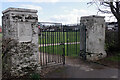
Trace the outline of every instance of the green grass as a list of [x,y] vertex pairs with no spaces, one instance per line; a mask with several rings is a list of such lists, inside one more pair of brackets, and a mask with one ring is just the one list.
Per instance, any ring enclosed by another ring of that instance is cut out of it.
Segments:
[[112,61],[120,61],[120,56],[112,56],[114,57],[107,58],[105,59]]
[[[51,44],[65,42],[66,43],[75,42],[79,42],[80,40],[80,34],[79,36],[80,32],[63,32],[65,33],[61,32],[42,32],[42,34],[43,35],[39,36],[39,44]],[[63,49],[64,45],[55,45],[53,46],[48,46],[44,47],[46,46],[40,48],[40,50],[39,48],[40,52],[43,52],[51,54],[57,54],[62,55],[63,53]],[[77,44],[67,44],[69,45],[65,45],[65,55],[66,57],[68,53],[68,56],[78,56],[80,47],[80,44],[75,45]]]
[[114,61],[117,62],[115,61],[120,61],[120,51],[118,54],[111,57],[106,58],[106,60]]
[[[39,48],[40,52],[42,52],[52,54],[57,54],[62,55],[63,53],[63,48],[64,46],[62,45],[56,45],[52,46],[48,46]],[[68,52],[68,56],[78,56],[80,47],[80,44],[67,44],[69,45],[65,45],[65,51],[65,56],[67,56],[67,52]],[[76,49],[76,47],[77,47],[77,48]]]
[[79,42],[80,40],[80,35],[79,37],[80,32],[63,32],[65,33],[61,32],[42,32],[42,34],[43,35],[39,36],[39,44],[44,44],[57,43],[66,42],[64,43],[71,42]]

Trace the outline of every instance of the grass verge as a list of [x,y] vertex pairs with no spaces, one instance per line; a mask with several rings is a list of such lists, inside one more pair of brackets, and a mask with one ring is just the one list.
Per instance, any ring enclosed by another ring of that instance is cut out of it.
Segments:
[[[52,46],[47,46],[41,47],[39,48],[40,52],[42,52],[50,54],[57,54],[62,55],[63,53],[63,51],[64,45],[56,45]],[[78,56],[79,54],[80,44],[67,44],[69,45],[65,45],[65,56]]]

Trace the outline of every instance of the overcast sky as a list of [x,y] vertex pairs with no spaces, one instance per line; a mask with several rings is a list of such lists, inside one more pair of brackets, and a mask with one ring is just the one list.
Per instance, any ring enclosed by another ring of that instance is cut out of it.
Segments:
[[[91,6],[87,5],[87,3],[91,0],[80,0],[82,1],[78,0],[2,0],[0,3],[0,16],[2,16],[2,11],[10,7],[21,8],[35,9],[38,10],[38,21],[41,22],[41,21],[44,22],[57,22],[61,23],[60,22],[64,24],[76,24],[80,18],[82,16],[97,15],[106,16],[105,19],[107,22],[110,21],[115,21],[115,18],[114,17],[110,18],[108,17],[112,15],[110,14],[103,14],[101,13],[97,14],[98,9],[95,5]],[[0,25],[3,25],[1,24],[2,22],[0,18],[0,20]]]

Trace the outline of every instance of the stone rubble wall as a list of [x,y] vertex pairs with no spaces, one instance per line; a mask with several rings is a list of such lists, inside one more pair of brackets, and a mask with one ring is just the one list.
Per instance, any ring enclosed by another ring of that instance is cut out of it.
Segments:
[[16,42],[16,46],[13,41],[11,44],[7,45],[8,46],[14,45],[6,54],[8,54],[4,57],[3,62],[4,63],[5,63],[3,72],[4,72],[3,74],[7,72],[12,76],[22,76],[30,72],[35,71],[40,72],[41,67],[40,66],[38,62],[38,53],[39,55],[38,46],[38,30],[37,23],[38,21],[37,10],[26,9],[18,8],[9,8],[4,11],[3,12],[2,20],[3,30],[3,40],[7,40],[11,39],[11,40]]
[[16,44],[18,45],[12,49],[10,49],[12,50],[8,53],[11,54],[12,63],[11,66],[12,64],[11,69],[11,74],[14,75],[20,76],[18,75],[23,76],[24,74],[28,74],[26,73],[34,71],[37,67],[38,64],[36,60],[36,55],[35,57],[34,52],[35,52],[37,51],[33,48],[36,48],[36,45],[32,43],[18,43],[20,44]]

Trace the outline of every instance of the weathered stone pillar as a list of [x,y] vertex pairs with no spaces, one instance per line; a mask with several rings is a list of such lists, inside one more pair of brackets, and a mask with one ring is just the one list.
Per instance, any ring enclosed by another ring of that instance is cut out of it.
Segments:
[[80,37],[80,49],[81,53],[85,51],[86,53],[86,59],[89,60],[98,60],[105,57],[106,55],[106,53],[104,49],[105,41],[105,22],[104,17],[98,16],[83,16],[85,17],[81,17],[81,21],[80,21],[81,23],[80,34],[81,32]]
[[30,72],[32,72],[38,69],[40,69],[40,67],[38,63],[38,52],[39,54],[38,47],[38,35],[37,31],[38,29],[37,25],[38,21],[37,10],[26,9],[18,8],[8,8],[2,12],[3,14],[2,18],[3,34],[3,65],[3,74],[6,73],[10,74],[12,76],[21,76],[26,74]]

